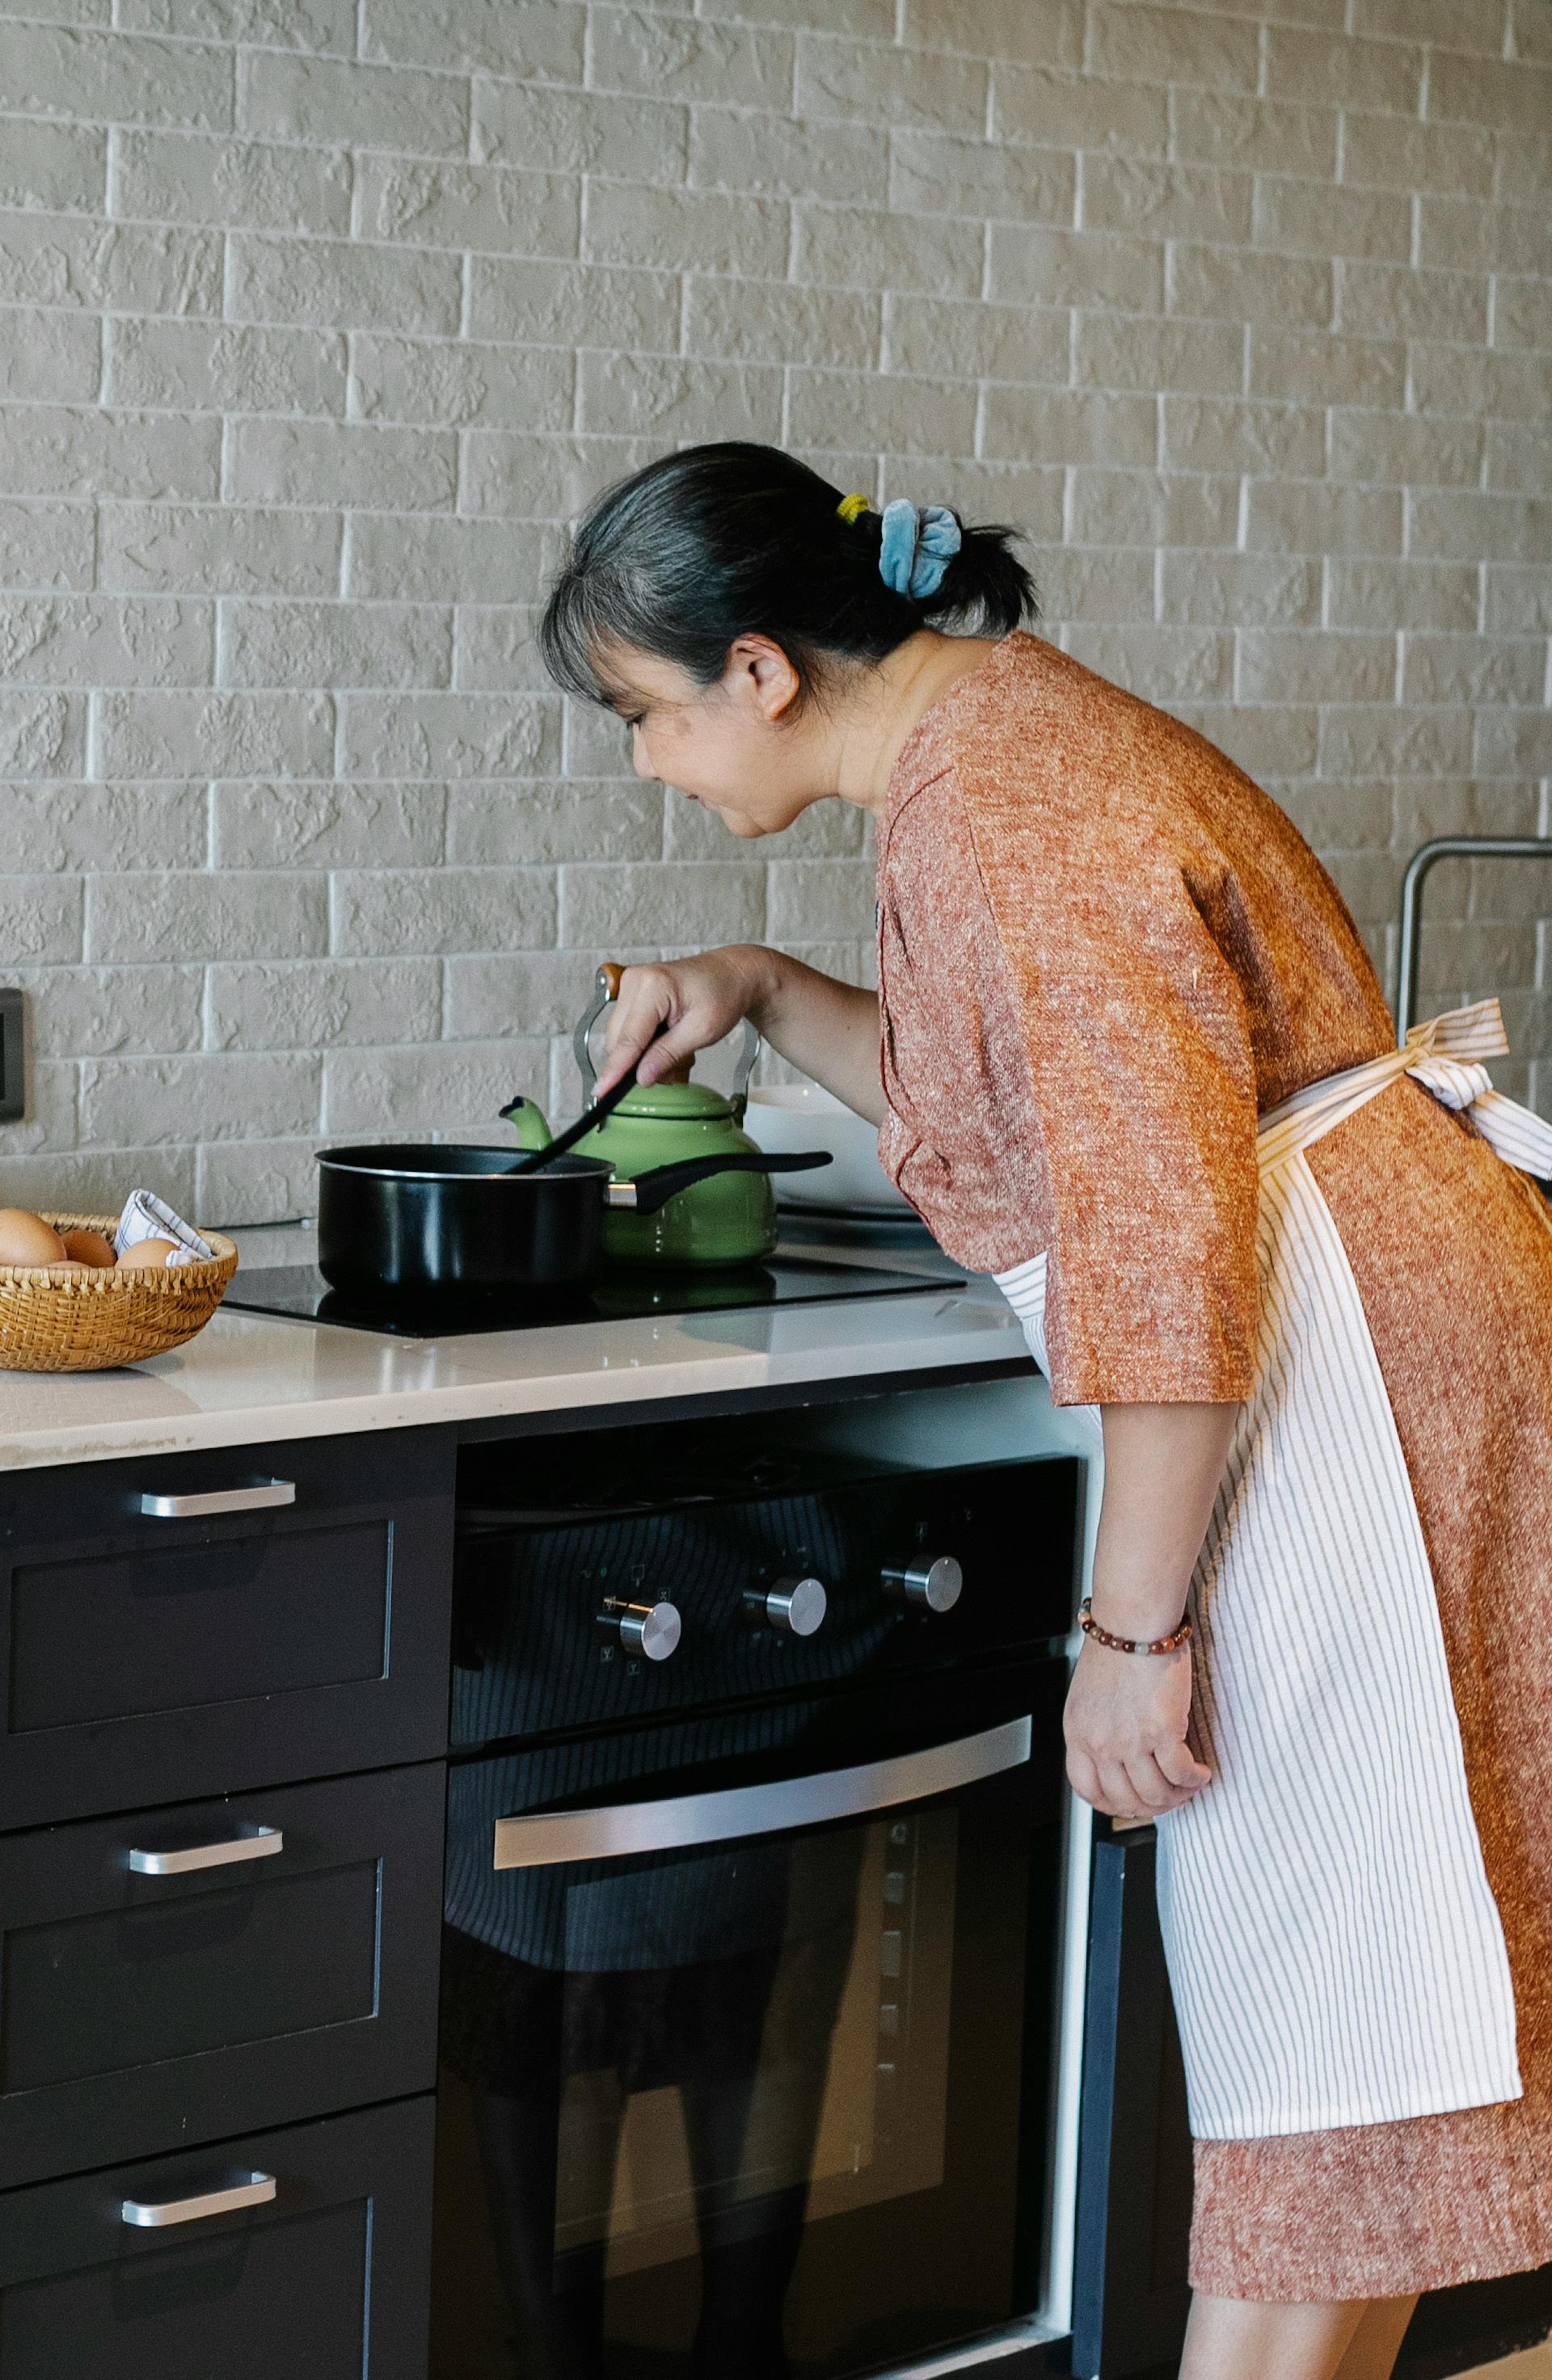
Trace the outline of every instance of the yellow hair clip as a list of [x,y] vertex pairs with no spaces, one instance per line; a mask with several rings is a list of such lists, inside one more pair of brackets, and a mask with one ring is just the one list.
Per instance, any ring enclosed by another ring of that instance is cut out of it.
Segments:
[[857,519],[870,510],[869,499],[863,493],[850,493],[844,498],[836,509],[839,517],[849,525],[854,524]]

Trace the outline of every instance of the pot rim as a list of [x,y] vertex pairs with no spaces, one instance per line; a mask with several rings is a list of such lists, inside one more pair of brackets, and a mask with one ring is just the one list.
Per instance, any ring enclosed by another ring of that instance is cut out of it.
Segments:
[[613,1175],[614,1168],[607,1160],[566,1155],[538,1171],[521,1167],[519,1161],[535,1153],[504,1144],[404,1144],[405,1150],[422,1154],[431,1147],[502,1159],[507,1161],[483,1172],[393,1161],[395,1144],[368,1144],[319,1151],[318,1165],[341,1173],[390,1180],[446,1183],[503,1181],[520,1185],[571,1176],[605,1179]]

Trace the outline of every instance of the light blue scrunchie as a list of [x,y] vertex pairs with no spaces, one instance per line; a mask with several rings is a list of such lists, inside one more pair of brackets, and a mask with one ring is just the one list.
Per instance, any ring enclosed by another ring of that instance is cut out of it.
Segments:
[[961,550],[961,529],[952,511],[934,505],[920,510],[908,499],[892,500],[883,510],[879,568],[885,582],[896,592],[923,602],[938,592],[950,560]]

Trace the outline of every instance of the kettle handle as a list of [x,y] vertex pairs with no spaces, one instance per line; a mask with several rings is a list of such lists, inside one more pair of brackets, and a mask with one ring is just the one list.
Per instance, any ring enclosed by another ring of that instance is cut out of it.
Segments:
[[762,1049],[762,1036],[748,1016],[742,1019],[743,1044],[735,1068],[733,1086],[729,1096],[735,1121],[739,1126],[743,1123],[747,1111],[750,1083],[754,1065]]
[[[574,1030],[573,1051],[583,1084],[585,1100],[591,1103],[597,1076],[591,1048],[592,1032],[603,1012],[618,998],[624,969],[617,963],[605,963],[598,968],[594,981],[594,998]],[[761,1035],[748,1017],[742,1020],[743,1043],[737,1064],[730,1101],[735,1121],[741,1124],[747,1109],[749,1082],[762,1046]]]

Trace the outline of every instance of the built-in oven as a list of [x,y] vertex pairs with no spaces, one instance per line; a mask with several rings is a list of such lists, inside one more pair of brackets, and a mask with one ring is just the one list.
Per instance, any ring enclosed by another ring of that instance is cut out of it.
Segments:
[[443,1991],[433,2370],[435,2380],[786,2380],[878,2371],[989,2331],[1039,2303],[1051,2231],[1051,2143],[1065,1806],[1060,1718],[1077,1541],[1078,1466],[1066,1459],[921,1471],[703,1444],[691,1464],[642,1434],[622,1469],[551,1454],[540,1477],[505,1452],[466,1481],[458,1579]]

